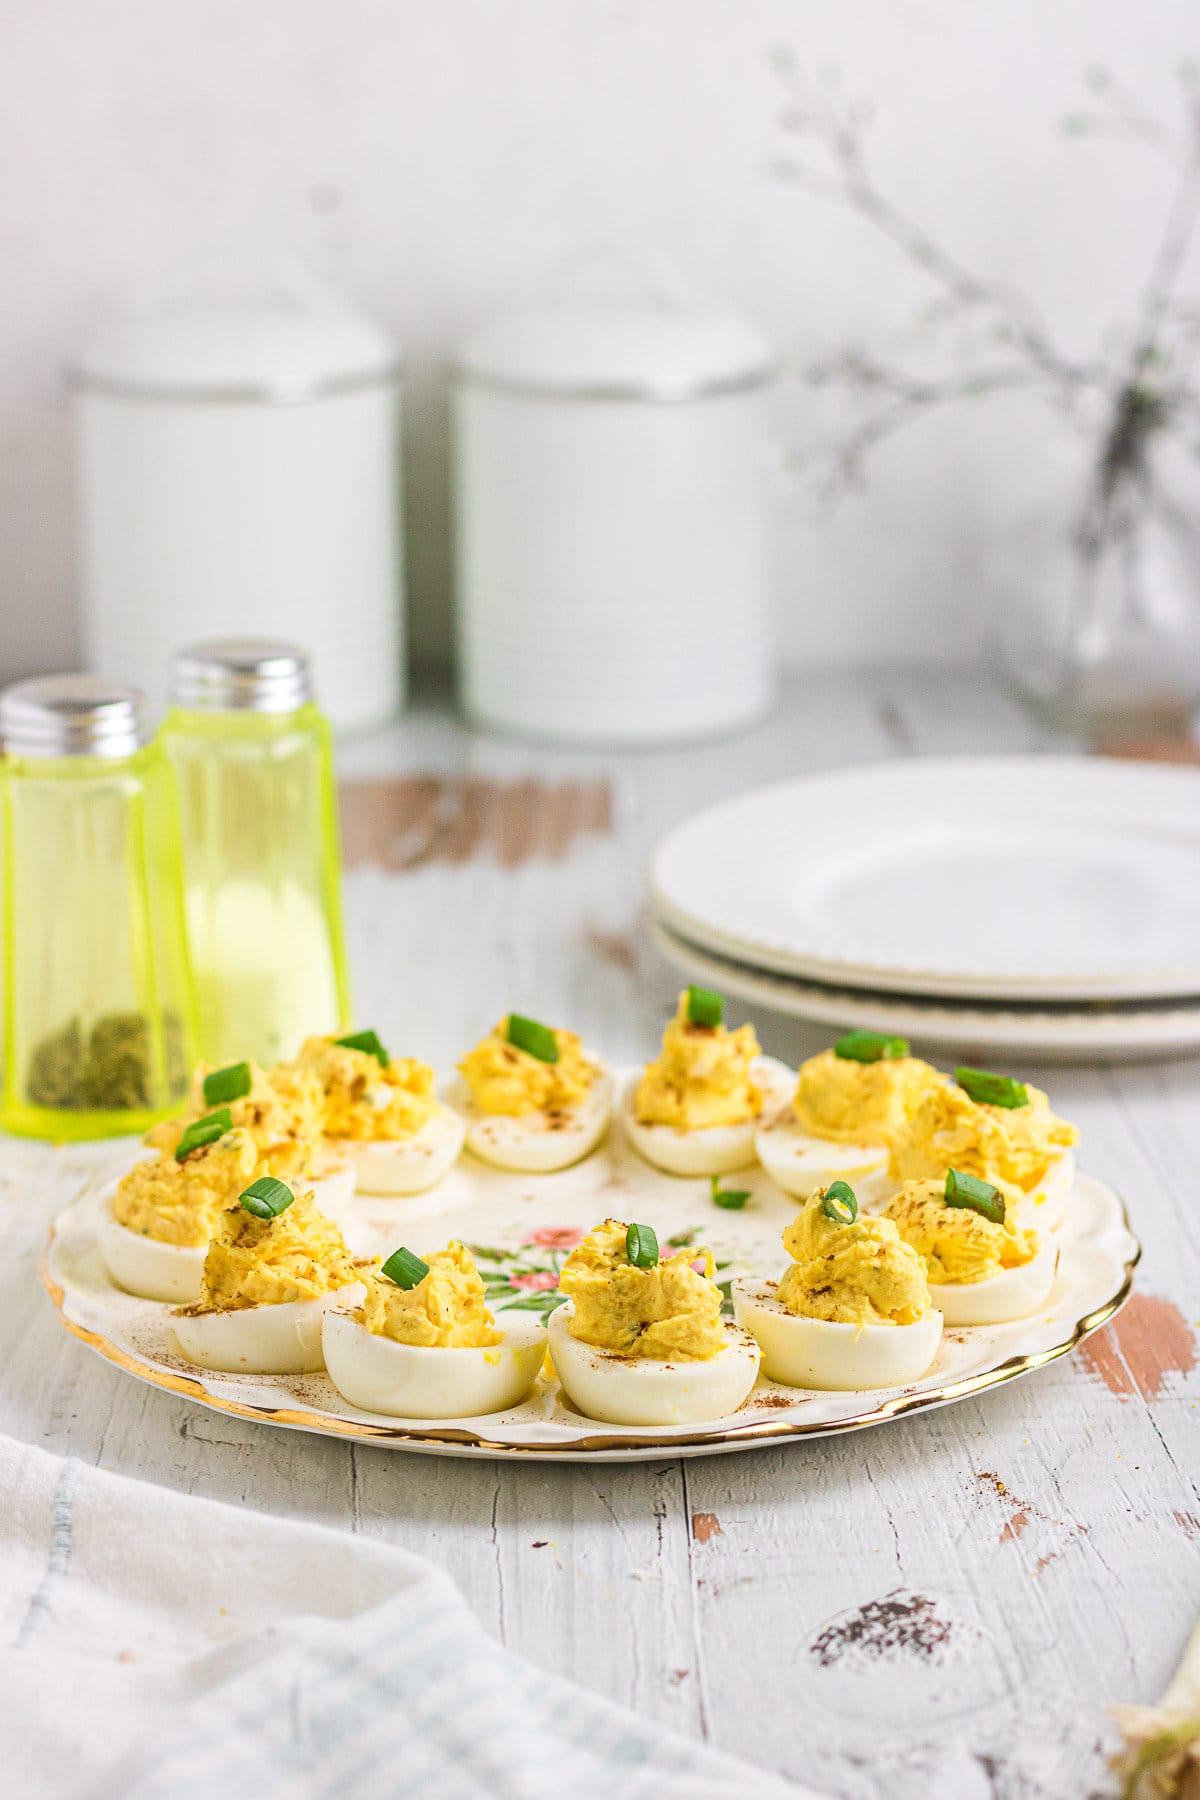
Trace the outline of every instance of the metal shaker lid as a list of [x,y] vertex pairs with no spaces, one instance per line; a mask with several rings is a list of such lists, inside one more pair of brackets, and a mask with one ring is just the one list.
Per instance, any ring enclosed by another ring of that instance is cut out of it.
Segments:
[[178,652],[172,659],[170,678],[170,703],[185,709],[200,711],[249,711],[275,714],[293,712],[314,697],[308,654],[302,648],[282,640],[228,638],[202,642]]
[[121,758],[131,755],[146,743],[150,735],[145,698],[140,690],[97,675],[79,673],[42,676],[19,681],[0,693],[0,747],[12,755],[39,758],[82,756]]

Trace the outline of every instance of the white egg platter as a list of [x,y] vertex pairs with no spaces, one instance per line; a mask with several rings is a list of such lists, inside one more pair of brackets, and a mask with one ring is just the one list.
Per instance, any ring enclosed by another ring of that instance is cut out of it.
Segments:
[[[924,1374],[900,1387],[840,1392],[779,1385],[761,1375],[738,1410],[699,1424],[606,1425],[575,1410],[554,1378],[543,1371],[522,1403],[472,1418],[395,1417],[348,1404],[323,1370],[297,1375],[230,1374],[199,1367],[180,1354],[170,1302],[139,1299],[115,1285],[100,1250],[114,1170],[56,1219],[45,1254],[42,1275],[66,1328],[124,1372],[205,1406],[278,1426],[437,1454],[628,1460],[653,1457],[668,1449],[688,1455],[731,1451],[786,1439],[839,1433],[966,1397],[1024,1374],[1065,1352],[1112,1317],[1129,1293],[1139,1249],[1117,1195],[1092,1177],[1077,1173],[1057,1231],[1057,1267],[1047,1299],[1032,1314],[1001,1325],[946,1325],[935,1358]],[[621,1107],[600,1145],[573,1167],[551,1173],[514,1173],[493,1167],[466,1151],[433,1189],[411,1197],[358,1196],[337,1210],[349,1250],[357,1258],[387,1258],[401,1242],[421,1257],[457,1238],[473,1250],[498,1327],[534,1325],[543,1340],[562,1262],[581,1237],[608,1216],[652,1225],[661,1247],[707,1246],[716,1258],[718,1282],[773,1282],[789,1263],[780,1236],[800,1208],[760,1167],[740,1171],[726,1183],[750,1194],[741,1211],[715,1206],[708,1177],[662,1174],[634,1151],[619,1121]],[[615,1075],[615,1093],[627,1091],[629,1071]]]

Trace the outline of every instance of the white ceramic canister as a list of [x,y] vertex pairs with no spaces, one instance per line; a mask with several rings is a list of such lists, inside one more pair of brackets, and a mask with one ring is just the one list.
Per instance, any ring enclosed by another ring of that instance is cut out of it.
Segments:
[[579,285],[506,310],[476,330],[459,349],[454,386],[457,621],[462,701],[469,716],[480,723],[546,738],[611,744],[669,742],[718,734],[753,721],[771,703],[773,654],[767,522],[765,397],[774,358],[759,331],[745,321],[643,279],[604,293]]
[[236,282],[177,292],[121,314],[95,333],[70,369],[77,453],[85,643],[89,664],[116,672],[156,697],[163,695],[171,651],[196,637],[238,636],[281,637],[303,644],[319,669],[324,707],[340,730],[362,730],[392,717],[403,700],[399,381],[395,345],[379,327],[345,303],[303,283]]

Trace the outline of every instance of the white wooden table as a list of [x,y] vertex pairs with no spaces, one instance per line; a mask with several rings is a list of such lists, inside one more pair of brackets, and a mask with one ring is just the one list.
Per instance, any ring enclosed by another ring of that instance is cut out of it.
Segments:
[[[1071,1800],[1106,1791],[1103,1704],[1158,1696],[1200,1607],[1200,1387],[1192,1367],[1200,1302],[1198,1064],[1046,1071],[1056,1106],[1081,1127],[1085,1165],[1124,1192],[1146,1249],[1134,1302],[1090,1348],[977,1400],[848,1437],[684,1462],[587,1466],[445,1461],[253,1427],[132,1383],[61,1331],[35,1274],[46,1222],[93,1170],[90,1153],[7,1142],[0,1153],[9,1242],[0,1277],[1,1430],[142,1479],[393,1540],[433,1556],[455,1573],[486,1629],[520,1652],[654,1718],[839,1795],[884,1800],[896,1758],[918,1767],[931,1749],[961,1739],[964,1773],[938,1793]],[[576,1026],[618,1060],[651,1053],[677,984],[646,947],[638,918],[643,858],[662,829],[703,802],[771,778],[846,761],[1035,744],[1028,722],[999,697],[941,675],[803,681],[767,727],[743,740],[679,752],[599,756],[544,752],[471,735],[435,704],[342,756],[344,775],[380,781],[350,800],[347,900],[359,1019],[397,1047],[446,1066],[509,1006]],[[828,1034],[760,1016],[764,1048],[793,1062],[820,1047]]]

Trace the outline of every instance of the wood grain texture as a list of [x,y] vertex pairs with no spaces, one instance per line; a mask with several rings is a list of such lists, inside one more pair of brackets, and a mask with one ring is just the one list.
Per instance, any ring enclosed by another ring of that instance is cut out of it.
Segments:
[[342,782],[340,795],[343,858],[347,870],[368,864],[399,873],[431,862],[459,863],[491,854],[507,869],[539,857],[562,858],[580,834],[610,831],[612,824],[611,794],[607,782],[545,784],[531,778],[502,784],[471,775],[460,780],[429,774],[396,777],[364,778]]
[[[1106,1792],[1104,1703],[1156,1698],[1180,1653],[1200,1597],[1200,1384],[1195,1367],[1200,1265],[1193,1199],[1200,1112],[1196,1062],[1117,1069],[1055,1069],[1044,1075],[1061,1110],[1081,1125],[1086,1166],[1125,1194],[1146,1248],[1135,1305],[1088,1350],[989,1395],[861,1435],[677,1464],[528,1467],[444,1461],[331,1442],[211,1415],[122,1377],[61,1332],[35,1277],[47,1219],[88,1179],[94,1155],[9,1142],[0,1155],[0,1205],[7,1206],[8,1253],[0,1269],[0,1427],[48,1447],[180,1489],[326,1522],[426,1552],[454,1572],[487,1630],[538,1665],[554,1667],[646,1714],[849,1800],[1076,1800]],[[1003,699],[942,675],[801,683],[762,731],[736,742],[635,757],[548,753],[472,736],[433,706],[343,756],[345,774],[403,795],[428,851],[369,856],[347,875],[346,898],[359,1017],[397,1045],[445,1066],[508,1006],[572,1023],[619,1061],[651,1053],[675,984],[647,947],[639,922],[642,862],[660,831],[698,805],[751,784],[853,759],[1029,746],[1038,740]],[[825,1032],[766,1016],[757,1021],[766,1049],[793,1062],[823,1045]]]

